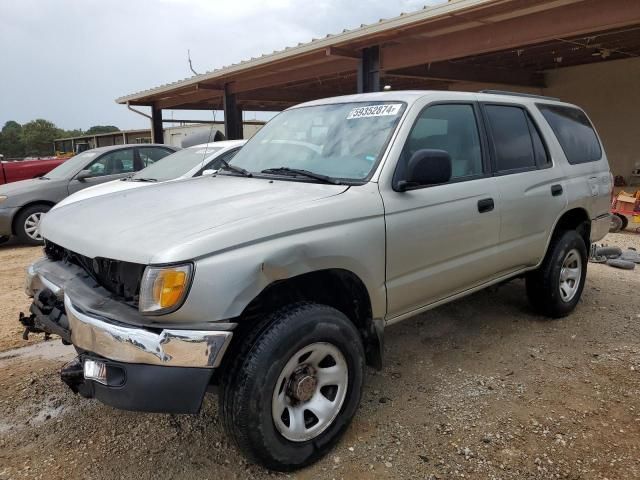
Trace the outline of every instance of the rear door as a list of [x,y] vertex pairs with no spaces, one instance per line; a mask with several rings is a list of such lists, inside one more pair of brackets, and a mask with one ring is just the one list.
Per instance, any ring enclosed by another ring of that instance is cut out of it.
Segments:
[[497,184],[497,192],[501,200],[501,214],[499,248],[500,252],[496,259],[496,267],[505,273],[519,270],[537,264],[543,255],[555,221],[567,206],[566,189],[563,166],[550,155],[550,151],[540,131],[539,121],[525,105],[506,103],[482,103],[482,108],[487,127],[493,169]]
[[134,148],[124,148],[105,153],[88,164],[85,169],[91,171],[91,177],[80,180],[76,176],[70,182],[68,186],[68,192],[70,194],[88,187],[129,176],[136,171],[134,152]]
[[477,105],[473,102],[453,102],[427,105],[422,109],[409,132],[395,170],[393,184],[402,180],[405,166],[411,156],[419,149],[437,149],[447,151],[452,159],[452,180],[447,184],[423,187],[402,192],[389,188],[380,188],[384,203],[387,238],[387,275],[388,315],[389,321],[487,281],[495,275],[493,263],[500,225],[500,205],[496,196],[495,179],[491,176],[483,130]]

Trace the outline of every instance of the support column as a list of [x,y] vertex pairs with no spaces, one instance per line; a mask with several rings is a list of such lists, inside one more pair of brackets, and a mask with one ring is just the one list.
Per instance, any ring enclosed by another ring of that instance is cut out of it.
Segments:
[[364,48],[358,64],[357,87],[358,93],[376,92],[381,90],[380,87],[380,51],[378,46],[374,46],[372,47]]
[[152,143],[164,144],[164,137],[162,117],[162,109],[157,108],[154,106],[152,106],[151,111],[151,125]]
[[225,131],[225,135],[228,140],[237,140],[243,138],[243,132],[242,111],[237,103],[235,94],[229,92],[228,85],[225,84],[223,102]]

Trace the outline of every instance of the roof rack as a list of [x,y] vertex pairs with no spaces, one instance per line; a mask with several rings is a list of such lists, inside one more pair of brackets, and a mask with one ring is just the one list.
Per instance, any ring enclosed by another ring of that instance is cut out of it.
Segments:
[[559,98],[555,97],[539,95],[534,94],[520,93],[511,91],[495,90],[490,89],[480,90],[479,94],[480,93],[502,95],[514,96],[527,97],[547,100],[556,101],[561,101]]

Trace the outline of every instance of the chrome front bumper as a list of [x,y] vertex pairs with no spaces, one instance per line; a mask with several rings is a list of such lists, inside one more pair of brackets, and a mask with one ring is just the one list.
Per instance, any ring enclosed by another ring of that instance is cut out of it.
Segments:
[[[58,300],[63,302],[71,343],[78,348],[101,356],[114,361],[163,366],[213,368],[218,367],[233,335],[231,331],[223,330],[151,329],[129,325],[103,317],[93,312],[84,311],[65,288],[67,283],[75,280],[72,291],[76,295],[84,290],[78,286],[78,280],[66,268],[48,260],[41,260],[30,266],[27,272],[26,293],[36,299],[45,290],[52,293]],[[44,325],[51,320],[35,308],[38,323],[44,331],[48,331]],[[87,286],[88,294],[94,295],[98,289]],[[106,305],[110,303],[105,295],[105,302],[98,302]],[[54,329],[49,333],[57,333]]]

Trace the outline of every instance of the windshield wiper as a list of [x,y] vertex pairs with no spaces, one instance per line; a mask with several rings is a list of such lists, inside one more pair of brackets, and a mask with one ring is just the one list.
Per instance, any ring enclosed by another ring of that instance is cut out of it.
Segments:
[[41,177],[37,177],[41,180],[50,180],[50,178],[45,176],[39,176]]
[[230,164],[229,162],[224,159],[220,159],[220,162],[224,165],[218,170],[226,169],[240,174],[246,177],[253,177],[253,174],[247,170],[241,167]]
[[261,171],[261,173],[274,174],[286,175],[291,176],[303,176],[317,180],[327,183],[339,185],[340,183],[338,180],[332,177],[310,171],[302,169],[298,169],[286,167],[279,167],[275,168],[269,168]]
[[154,178],[147,178],[143,177],[135,178],[129,177],[131,181],[144,182],[157,182],[158,180]]

